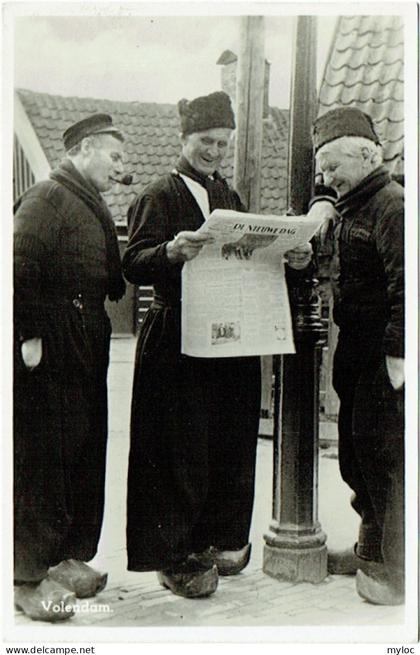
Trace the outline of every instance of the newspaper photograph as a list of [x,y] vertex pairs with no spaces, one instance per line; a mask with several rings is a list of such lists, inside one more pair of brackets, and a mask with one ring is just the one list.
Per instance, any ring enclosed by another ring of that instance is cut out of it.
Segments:
[[321,223],[303,216],[282,216],[253,214],[219,209],[212,212],[199,231],[213,236],[213,242],[205,246],[197,257],[185,263],[182,276],[182,353],[198,357],[223,357],[295,353],[293,333],[284,266],[284,253],[308,242],[318,229]]

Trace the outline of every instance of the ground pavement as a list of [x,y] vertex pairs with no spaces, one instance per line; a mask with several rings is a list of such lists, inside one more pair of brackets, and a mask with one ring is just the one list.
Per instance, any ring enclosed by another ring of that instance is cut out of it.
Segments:
[[[252,528],[253,553],[249,567],[238,576],[220,579],[218,593],[206,599],[190,600],[175,596],[158,585],[155,573],[135,573],[126,571],[125,534],[125,501],[128,446],[129,414],[134,347],[134,339],[113,339],[109,380],[110,402],[110,437],[108,455],[105,520],[98,554],[92,564],[109,572],[108,587],[94,599],[78,602],[84,606],[95,604],[100,609],[93,611],[82,611],[60,626],[62,638],[72,638],[66,631],[78,626],[350,626],[399,626],[403,620],[405,610],[400,607],[383,607],[370,605],[359,598],[354,589],[354,578],[345,576],[328,576],[321,584],[279,582],[262,573],[263,534],[268,530],[271,514],[272,463],[272,443],[266,439],[259,439],[257,463],[256,496]],[[349,491],[340,479],[335,446],[320,451],[319,496],[319,516],[322,527],[328,536],[328,546],[345,547],[353,542],[357,533],[357,518],[349,506]],[[16,613],[16,626],[31,623],[23,614]]]

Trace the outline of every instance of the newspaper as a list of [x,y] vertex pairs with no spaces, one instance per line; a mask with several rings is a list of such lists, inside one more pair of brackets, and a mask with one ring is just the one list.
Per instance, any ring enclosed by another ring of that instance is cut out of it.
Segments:
[[321,225],[322,220],[314,220],[304,216],[281,216],[252,214],[219,209],[212,212],[198,232],[211,234],[215,241],[204,246],[198,256],[184,264],[182,275],[182,353],[197,357],[223,357],[295,353],[290,309],[284,267],[284,253],[308,242]]

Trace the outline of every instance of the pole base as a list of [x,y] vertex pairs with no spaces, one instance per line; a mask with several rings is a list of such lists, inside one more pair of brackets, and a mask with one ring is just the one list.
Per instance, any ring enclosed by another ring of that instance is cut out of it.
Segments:
[[309,548],[295,548],[275,547],[265,544],[263,554],[263,572],[272,577],[283,581],[321,583],[327,575],[327,548],[325,544],[320,546]]

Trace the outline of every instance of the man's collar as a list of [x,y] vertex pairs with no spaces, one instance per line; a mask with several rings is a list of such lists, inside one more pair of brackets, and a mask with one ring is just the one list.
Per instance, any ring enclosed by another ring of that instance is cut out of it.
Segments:
[[186,158],[182,155],[178,161],[175,168],[179,174],[185,175],[205,187],[207,186],[208,182],[217,179],[217,173],[215,172],[213,176],[208,175],[204,175],[193,168]]
[[354,188],[337,200],[335,205],[336,209],[343,218],[350,213],[355,211],[380,189],[390,182],[391,178],[389,172],[382,164],[366,177]]

